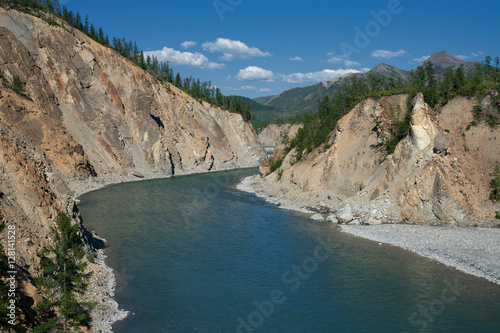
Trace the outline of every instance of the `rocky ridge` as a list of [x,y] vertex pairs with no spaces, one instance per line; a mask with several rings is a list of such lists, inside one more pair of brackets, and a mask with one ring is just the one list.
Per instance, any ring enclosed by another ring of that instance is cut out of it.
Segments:
[[[276,153],[261,165],[261,175],[245,180],[241,187],[251,190],[282,206],[302,209],[321,214],[332,222],[354,224],[406,223],[414,224],[468,226],[496,226],[495,213],[500,207],[489,200],[491,172],[500,159],[500,152],[498,148],[499,128],[491,128],[485,122],[471,128],[473,100],[458,96],[441,108],[439,113],[432,109],[424,102],[422,94],[418,94],[413,101],[410,135],[399,142],[393,154],[387,155],[383,146],[384,137],[397,109],[405,110],[407,95],[390,96],[379,99],[369,98],[361,102],[348,114],[340,120],[330,138],[328,150],[321,146],[296,163],[294,149],[286,155],[284,150]],[[283,159],[281,167],[267,177],[271,164],[278,159]],[[490,107],[487,100],[484,107]]]
[[[88,267],[94,272],[85,300],[96,300],[99,304],[94,314],[94,332],[109,332],[111,323],[125,316],[113,299],[114,275],[104,264],[103,241],[86,230],[75,203],[77,194],[102,187],[109,183],[244,167],[257,166],[265,156],[265,152],[250,124],[240,116],[194,99],[172,85],[159,83],[150,75],[129,61],[58,20],[58,25],[51,25],[40,19],[20,12],[0,8],[0,71],[4,84],[0,91],[0,222],[16,225],[18,235],[17,254],[21,285],[25,297],[31,299],[22,310],[22,317],[36,324],[36,304],[40,299],[33,282],[40,270],[39,264],[42,247],[51,243],[50,229],[57,214],[62,211],[68,213],[81,227],[81,232],[89,250],[93,251],[95,259]],[[16,75],[20,78],[24,89],[23,95],[14,92],[7,87]]]

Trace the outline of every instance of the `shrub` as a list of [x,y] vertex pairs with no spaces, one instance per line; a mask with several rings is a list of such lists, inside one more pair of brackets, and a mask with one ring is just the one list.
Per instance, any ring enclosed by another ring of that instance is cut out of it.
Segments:
[[497,164],[494,169],[493,173],[490,175],[494,178],[492,178],[491,183],[492,190],[490,194],[490,199],[493,201],[500,201],[500,165]]
[[20,76],[16,76],[18,75],[14,76],[12,84],[12,90],[18,94],[21,94],[23,91],[23,85],[19,77]]

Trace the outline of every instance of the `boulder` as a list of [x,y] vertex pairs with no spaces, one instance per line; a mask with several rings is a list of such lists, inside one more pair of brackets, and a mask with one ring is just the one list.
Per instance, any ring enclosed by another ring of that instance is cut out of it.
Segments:
[[440,133],[435,137],[434,142],[434,152],[439,154],[440,153],[446,153],[450,146],[449,142],[444,133]]
[[347,223],[351,222],[354,218],[351,205],[347,204],[345,204],[337,207],[334,212],[340,224],[341,223]]
[[322,214],[317,213],[311,216],[312,221],[313,220],[321,221],[325,220],[325,219]]
[[378,225],[382,224],[382,221],[380,219],[376,219],[372,217],[368,219],[367,222],[368,225]]
[[334,224],[338,224],[339,222],[335,215],[333,214],[329,215],[326,219],[326,221],[330,222]]

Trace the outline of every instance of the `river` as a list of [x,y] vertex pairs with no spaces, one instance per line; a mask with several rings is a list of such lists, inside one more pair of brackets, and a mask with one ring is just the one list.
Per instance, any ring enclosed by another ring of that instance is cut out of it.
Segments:
[[122,308],[131,312],[128,318],[112,326],[116,333],[155,332],[429,332],[500,332],[500,286],[398,248],[354,237],[341,232],[339,228],[326,222],[312,221],[308,215],[281,209],[251,194],[239,191],[234,187],[240,179],[256,173],[256,168],[118,184],[83,195],[79,206],[86,226],[107,240],[106,263],[113,268],[117,277],[116,299]]

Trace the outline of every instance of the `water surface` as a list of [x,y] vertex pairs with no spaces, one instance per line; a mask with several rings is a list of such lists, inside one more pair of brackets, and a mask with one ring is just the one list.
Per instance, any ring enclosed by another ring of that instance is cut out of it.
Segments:
[[115,185],[82,196],[80,206],[85,224],[107,240],[107,262],[115,271],[118,282],[116,299],[122,307],[134,314],[114,325],[115,332],[373,332],[500,332],[500,286],[479,278],[470,276],[401,249],[347,235],[331,224],[309,220],[307,215],[280,209],[255,196],[235,189],[235,185],[242,177],[257,173],[256,168]]

